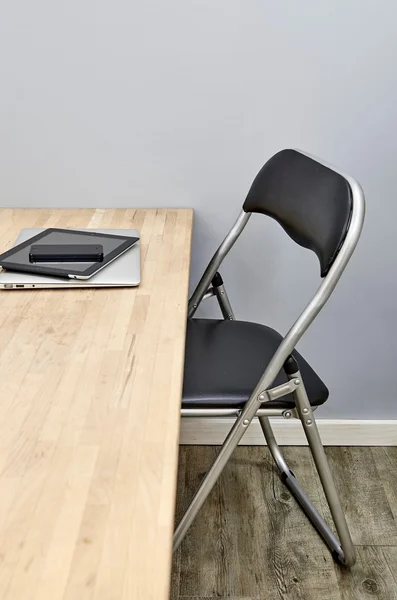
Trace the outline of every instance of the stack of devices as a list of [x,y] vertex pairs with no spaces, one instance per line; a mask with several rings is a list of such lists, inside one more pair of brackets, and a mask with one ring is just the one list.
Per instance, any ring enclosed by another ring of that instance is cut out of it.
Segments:
[[41,288],[137,286],[140,281],[139,231],[133,230],[80,230],[49,228],[51,229],[26,229],[22,230],[13,248],[0,255],[0,288],[7,289]]

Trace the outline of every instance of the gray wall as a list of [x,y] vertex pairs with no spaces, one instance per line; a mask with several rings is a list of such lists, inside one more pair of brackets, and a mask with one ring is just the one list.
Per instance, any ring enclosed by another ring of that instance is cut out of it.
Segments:
[[[321,413],[322,417],[371,418],[397,418],[395,382],[397,264],[395,251],[397,168],[397,47],[395,41],[396,5],[390,0],[276,1],[262,0],[157,0],[153,1],[119,0],[19,0],[5,0],[0,7],[0,202],[6,206],[193,206],[196,212],[192,278],[193,285],[218,242],[234,220],[253,177],[267,158],[282,147],[300,147],[338,165],[361,180],[368,199],[367,219],[360,247],[331,301],[299,346],[330,386],[333,396]],[[319,283],[319,268],[315,255],[294,245],[277,224],[263,217],[254,217],[248,231],[225,264],[223,273],[238,316],[264,322],[285,331]],[[301,279],[294,288],[290,282]]]

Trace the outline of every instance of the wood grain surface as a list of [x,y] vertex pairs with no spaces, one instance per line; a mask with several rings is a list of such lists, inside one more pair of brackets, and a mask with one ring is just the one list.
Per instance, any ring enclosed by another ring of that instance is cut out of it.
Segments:
[[142,280],[139,288],[0,291],[0,600],[164,600],[168,598],[173,523],[190,252],[193,213],[190,209],[38,210],[0,210],[0,251],[10,248],[22,227],[135,228],[141,230]]
[[[238,447],[174,557],[172,600],[323,600],[397,600],[397,479],[397,448],[330,448],[326,450],[357,550],[357,564],[350,570],[337,566],[322,541],[280,479],[267,447]],[[180,517],[219,450],[208,446],[181,446],[180,453],[177,512]],[[329,522],[329,512],[308,447],[285,447],[284,451],[289,464],[316,505]]]

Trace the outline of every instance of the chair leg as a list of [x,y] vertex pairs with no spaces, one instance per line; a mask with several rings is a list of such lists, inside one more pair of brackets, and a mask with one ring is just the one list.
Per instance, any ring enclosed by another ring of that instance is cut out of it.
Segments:
[[[355,551],[347,525],[344,513],[340,502],[313,414],[303,383],[301,383],[295,393],[297,411],[302,423],[308,442],[330,509],[340,541],[336,537],[330,529],[309,498],[299,484],[294,474],[290,469],[283,456],[274,436],[268,417],[259,417],[260,424],[271,453],[281,473],[282,480],[288,488],[325,542],[330,548],[335,559],[344,565],[350,567],[354,565],[356,559]],[[290,377],[298,378],[302,381],[301,375],[298,371]]]
[[224,319],[227,320],[234,320],[235,318],[231,304],[229,299],[224,285],[223,280],[219,272],[217,272],[212,280],[212,284],[215,295],[217,299]]
[[246,431],[261,403],[257,402],[255,397],[251,397],[235,422],[224,442],[219,453],[212,466],[205,477],[175,531],[173,541],[173,552],[177,549],[181,543],[194,519],[214,486],[222,471],[240,440]]

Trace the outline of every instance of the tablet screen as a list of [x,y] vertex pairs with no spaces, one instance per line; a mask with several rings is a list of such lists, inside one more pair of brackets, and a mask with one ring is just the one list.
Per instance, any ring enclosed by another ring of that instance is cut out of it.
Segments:
[[[65,277],[72,275],[89,277],[102,268],[132,246],[139,239],[135,237],[128,237],[124,235],[103,234],[94,232],[51,228],[14,247],[0,256],[0,265],[5,269]],[[29,258],[30,250],[33,244],[47,245],[52,246],[82,245],[86,244],[90,246],[97,244],[103,246],[103,260],[99,262],[50,262],[32,263]]]

